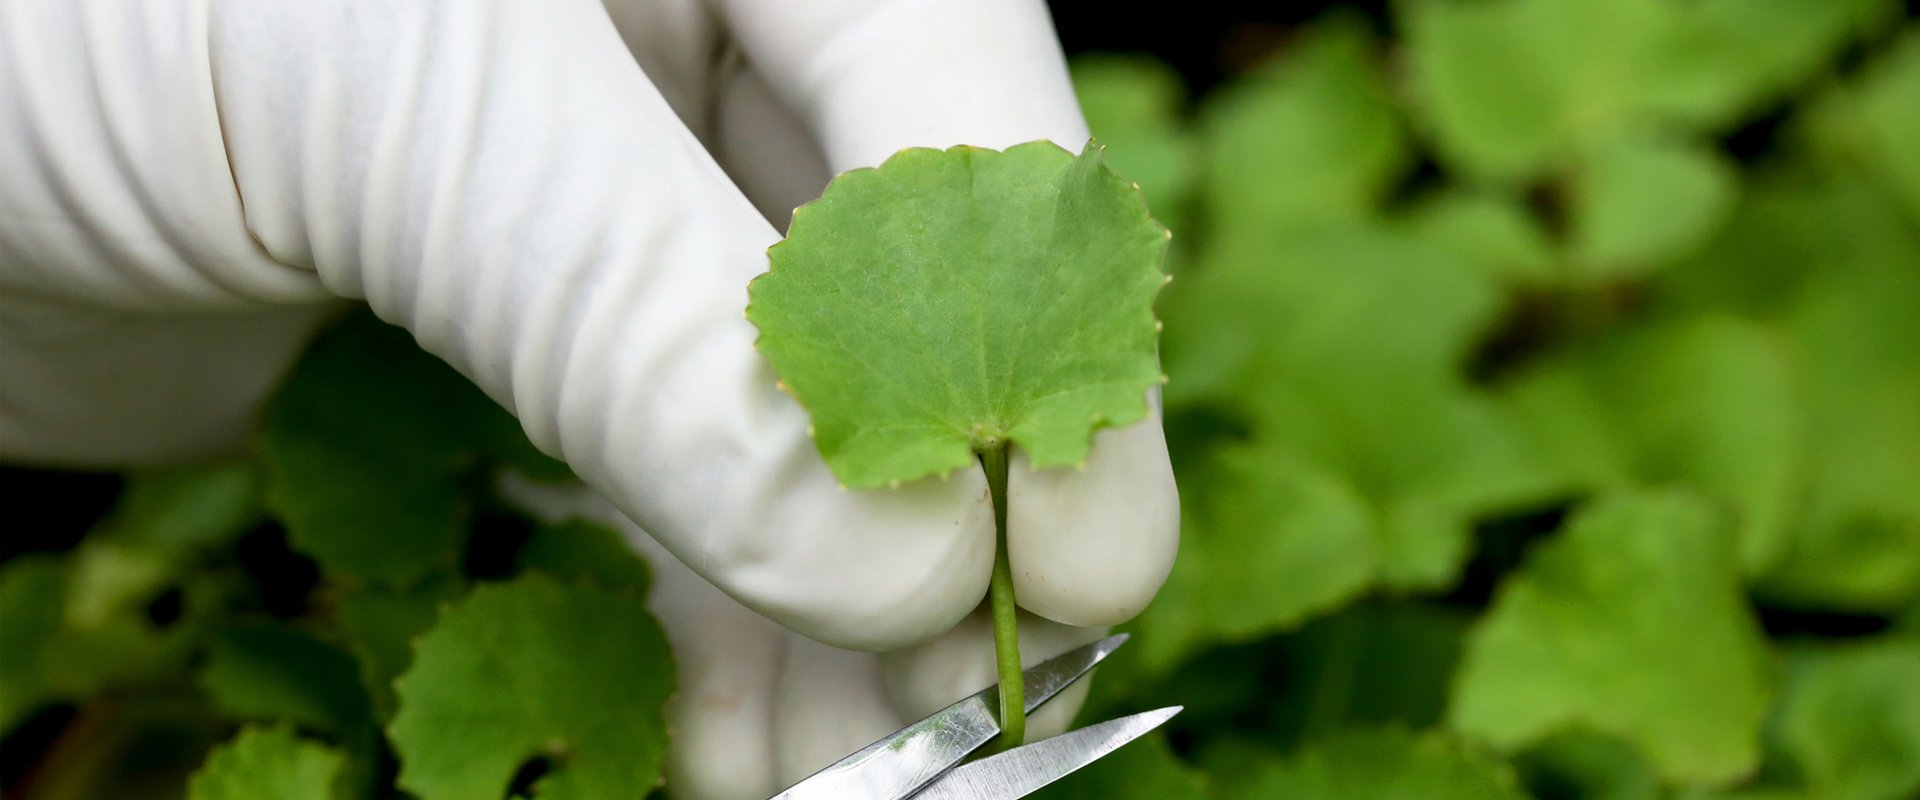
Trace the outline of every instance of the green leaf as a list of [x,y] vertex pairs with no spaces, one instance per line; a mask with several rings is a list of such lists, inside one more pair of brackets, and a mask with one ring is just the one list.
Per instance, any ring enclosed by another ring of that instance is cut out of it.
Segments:
[[1677,13],[1672,28],[1651,47],[1649,71],[1660,78],[1643,86],[1650,106],[1676,118],[1719,130],[1820,74],[1837,52],[1864,32],[1879,29],[1899,14],[1894,0],[1693,0],[1685,3],[1669,3]]
[[408,334],[363,314],[349,318],[318,340],[267,407],[261,434],[262,454],[269,470],[269,504],[286,526],[290,542],[330,571],[381,582],[406,583],[453,563],[465,529],[467,509],[459,487],[460,476],[472,466],[472,454],[463,445],[473,389],[443,363],[420,351]]
[[1802,431],[1789,343],[1757,325],[1722,315],[1668,321],[1623,331],[1608,339],[1532,366],[1506,387],[1506,401],[1542,448],[1588,492],[1643,486],[1686,486],[1724,501],[1737,510],[1742,567],[1751,575],[1766,571],[1783,553],[1802,467]]
[[1290,677],[1282,687],[1264,687],[1257,702],[1269,703],[1274,715],[1270,740],[1280,742],[1304,741],[1353,725],[1396,725],[1419,730],[1438,725],[1445,711],[1449,679],[1461,653],[1469,615],[1441,605],[1359,603],[1317,620],[1297,632],[1275,640],[1281,655],[1276,660]]
[[1120,750],[1068,776],[1032,795],[1037,800],[1107,800],[1118,797],[1150,797],[1159,800],[1199,800],[1210,797],[1204,777],[1194,768],[1180,760],[1168,746],[1165,735],[1156,733],[1130,743]]
[[1556,246],[1540,223],[1516,198],[1504,193],[1486,191],[1447,191],[1421,201],[1406,219],[1411,229],[1422,239],[1449,250],[1509,284],[1542,285],[1553,283],[1558,274]]
[[[1920,492],[1920,414],[1920,351],[1891,343],[1920,340],[1920,232],[1878,184],[1838,171],[1813,172],[1803,166],[1756,179],[1730,225],[1702,253],[1661,273],[1652,284],[1658,302],[1676,308],[1730,310],[1760,320],[1791,361],[1798,418],[1792,427],[1804,432],[1796,479],[1781,498],[1793,500],[1780,553],[1757,586],[1774,604],[1864,612],[1898,610],[1920,597]],[[1752,401],[1727,398],[1732,408],[1748,408]],[[1695,413],[1718,415],[1716,408]]]
[[1051,143],[1037,141],[1000,152],[969,147],[902,150],[876,169],[855,170],[836,178],[821,198],[796,211],[787,239],[770,250],[771,271],[752,282],[748,317],[762,331],[757,344],[813,419],[814,439],[831,470],[848,487],[871,487],[942,473],[973,463],[975,449],[1011,440],[1040,468],[1082,462],[1095,427],[1126,425],[1147,415],[1146,389],[1160,381],[1152,300],[1166,278],[1160,267],[1168,233],[1148,216],[1139,191],[1104,167],[1093,144],[1078,159]]
[[1368,587],[1375,570],[1377,544],[1366,502],[1348,485],[1269,450],[1244,446],[1220,452],[1202,473],[1187,472],[1188,479],[1203,488],[1198,511],[1186,513],[1180,556],[1167,583],[1137,625],[1143,634],[1136,643],[1150,671],[1165,671],[1197,647],[1215,643],[1245,641],[1291,627],[1312,615],[1338,606]]
[[1886,240],[1888,223],[1902,224],[1857,187],[1794,173],[1761,173],[1749,181],[1728,221],[1702,250],[1657,274],[1652,282],[1656,296],[1666,303],[1690,310],[1727,310],[1767,319],[1779,318],[1825,272],[1864,260],[1879,260],[1875,245]]
[[215,465],[145,469],[131,474],[112,513],[90,535],[95,538],[108,537],[139,545],[157,547],[172,551],[199,550],[227,545],[259,521],[262,515],[261,474],[251,463],[228,463]]
[[1181,378],[1168,387],[1168,403],[1173,409],[1210,408],[1246,420],[1255,440],[1351,484],[1373,507],[1380,544],[1379,577],[1393,587],[1428,588],[1448,585],[1468,553],[1471,520],[1480,515],[1536,500],[1555,486],[1492,400],[1461,377],[1461,362],[1501,309],[1489,273],[1401,231],[1365,228],[1325,232],[1251,232],[1222,240],[1169,310],[1168,364]]
[[1352,221],[1370,214],[1397,177],[1412,164],[1412,152],[1391,98],[1365,22],[1344,16],[1315,25],[1274,64],[1229,86],[1207,102],[1203,127],[1209,156],[1205,188],[1211,226],[1224,235],[1246,226],[1262,227]]
[[561,578],[586,580],[603,588],[628,591],[637,596],[644,596],[650,583],[648,566],[618,532],[605,525],[578,518],[555,524],[538,526],[515,558],[518,570],[538,570]]
[[1908,214],[1920,221],[1920,154],[1912,143],[1920,138],[1920,34],[1910,31],[1904,37],[1895,54],[1873,70],[1860,90],[1859,106],[1863,135],[1875,156],[1870,163],[1904,195]]
[[1185,218],[1198,170],[1197,149],[1180,116],[1185,99],[1179,76],[1164,64],[1151,58],[1108,55],[1080,56],[1070,64],[1076,94],[1092,134],[1105,146],[1104,157],[1115,172],[1139,183],[1156,217],[1176,231],[1183,228],[1176,222]]
[[1810,796],[1827,800],[1895,800],[1920,794],[1920,691],[1920,643],[1909,639],[1893,639],[1802,653],[1792,660],[1775,727],[1780,746],[1797,767]]
[[0,659],[0,732],[10,731],[14,725],[42,706],[60,699],[61,691],[39,667],[37,655],[59,634],[61,603],[65,588],[65,565],[54,556],[26,556],[7,564],[0,571],[0,653],[11,654]]
[[[198,629],[189,618],[162,629],[148,619],[142,602],[132,602],[116,581],[97,576],[94,583],[113,600],[79,597],[75,584],[79,565],[71,558],[38,554],[19,557],[0,567],[0,731],[9,730],[33,712],[55,702],[85,699],[111,687],[144,685],[169,678],[180,671],[198,639]],[[199,604],[194,592],[186,592],[188,610]],[[144,582],[144,573],[133,577]]]
[[1523,782],[1535,796],[1584,800],[1660,800],[1662,793],[1659,779],[1645,759],[1631,746],[1615,738],[1584,733],[1572,732],[1553,736],[1530,748],[1516,759],[1516,768]]
[[1878,238],[1876,247],[1816,278],[1785,323],[1800,349],[1810,451],[1810,477],[1799,520],[1783,554],[1760,585],[1765,594],[1783,603],[1858,611],[1887,611],[1904,607],[1920,595],[1920,491],[1920,413],[1920,350],[1894,343],[1920,341],[1920,259],[1920,234],[1905,226],[1898,238]]
[[1725,217],[1735,195],[1735,170],[1722,156],[1704,148],[1656,142],[1625,141],[1601,150],[1586,162],[1573,181],[1570,204],[1572,260],[1582,280],[1630,278],[1643,275],[1700,246]]
[[1881,180],[1898,194],[1909,217],[1920,221],[1920,158],[1911,144],[1920,134],[1920,72],[1920,34],[1910,30],[1879,60],[1869,65],[1857,79],[1835,87],[1808,110],[1806,123],[1815,146],[1829,159],[1869,177]]
[[[1283,749],[1356,725],[1396,725],[1420,730],[1438,725],[1445,709],[1449,684],[1471,615],[1464,610],[1428,603],[1364,601],[1314,619],[1293,631],[1245,644],[1211,647],[1186,656],[1177,669],[1150,671],[1143,662],[1160,656],[1145,648],[1166,632],[1152,623],[1157,610],[1151,609],[1131,626],[1140,636],[1104,663],[1083,715],[1087,719],[1110,718],[1175,698],[1187,709],[1169,727],[1204,741],[1231,730],[1257,735],[1263,743]],[[1248,604],[1261,603],[1261,592],[1244,596]]]
[[[0,572],[0,722],[4,731],[44,704],[85,699],[105,689],[167,679],[181,669],[201,637],[201,618],[218,599],[210,579],[193,569],[208,552],[226,544],[259,518],[258,475],[245,464],[146,469],[131,475],[112,511],[65,557],[30,556],[9,562]],[[179,592],[181,614],[164,626],[149,619],[148,605],[171,590]]]
[[260,624],[223,631],[214,638],[199,683],[220,710],[243,720],[285,721],[338,735],[347,735],[370,721],[369,702],[360,682],[358,666],[351,656],[338,647],[306,633],[285,626]]
[[1880,0],[1402,0],[1397,21],[1405,31],[1415,103],[1445,162],[1470,176],[1506,180],[1534,177],[1647,130],[1721,131],[1767,101],[1801,83],[1839,49],[1890,16],[1891,2]]
[[1669,779],[1694,782],[1726,781],[1752,770],[1758,759],[1758,731],[1772,689],[1767,654],[1760,630],[1741,593],[1733,536],[1709,508],[1681,494],[1622,494],[1605,499],[1580,512],[1558,537],[1540,545],[1500,587],[1492,609],[1472,633],[1457,677],[1449,720],[1456,729],[1505,749],[1518,749],[1560,732],[1581,727],[1630,741]]
[[214,749],[202,767],[191,777],[187,792],[188,800],[332,800],[338,796],[333,787],[345,761],[343,755],[332,748],[298,737],[288,726],[246,728],[232,740]]
[[552,477],[559,468],[536,458],[515,420],[446,364],[418,348],[407,331],[383,324],[365,312],[347,318],[319,339],[267,405],[259,444],[268,472],[268,503],[286,526],[291,544],[319,562],[327,571],[378,583],[405,584],[453,567],[467,528],[469,499],[462,482],[491,462],[502,461],[542,479]]
[[1760,786],[1758,787],[1741,787],[1729,789],[1704,789],[1697,787],[1685,787],[1673,792],[1668,796],[1681,800],[1809,800],[1805,794],[1795,789],[1776,786]]
[[1513,180],[1535,174],[1590,146],[1611,141],[1633,121],[1644,98],[1644,86],[1657,79],[1647,71],[1644,55],[1672,23],[1669,7],[1657,0],[1405,0],[1397,17],[1406,34],[1412,89],[1442,158],[1468,175]]
[[106,537],[84,540],[74,552],[67,590],[65,615],[67,624],[76,628],[88,629],[110,624],[113,619],[143,615],[145,605],[164,590],[179,572],[173,555],[155,548],[132,546]]
[[443,606],[461,594],[463,588],[458,580],[444,577],[404,589],[370,587],[351,592],[341,601],[338,620],[350,650],[359,664],[359,672],[376,720],[382,724],[390,722],[397,707],[393,683],[411,664],[413,641],[431,627]]
[[1477,753],[1438,733],[1417,734],[1398,728],[1352,729],[1309,743],[1287,758],[1260,757],[1256,751],[1211,754],[1202,762],[1219,776],[1213,796],[1227,800],[1267,798],[1419,798],[1423,800],[1525,800],[1510,771],[1502,763]]
[[667,737],[661,708],[674,685],[672,660],[663,634],[637,597],[582,585],[568,586],[541,575],[528,575],[506,584],[483,584],[442,614],[437,624],[417,643],[413,664],[398,682],[399,710],[388,732],[401,761],[400,786],[426,800],[493,800],[504,794],[517,771],[528,761],[547,758],[551,768],[534,787],[534,796],[547,799],[621,797],[642,794],[656,784]]

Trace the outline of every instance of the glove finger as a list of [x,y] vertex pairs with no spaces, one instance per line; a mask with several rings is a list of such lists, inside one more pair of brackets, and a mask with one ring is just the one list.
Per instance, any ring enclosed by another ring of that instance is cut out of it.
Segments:
[[[757,73],[764,75],[777,97],[798,112],[821,143],[831,166],[840,170],[874,164],[903,147],[964,143],[995,147],[1046,137],[1074,149],[1088,137],[1044,5],[1026,0],[989,0],[979,3],[845,1],[823,7],[770,0],[726,0],[726,21]],[[1021,606],[1068,625],[1100,625],[1121,622],[1142,610],[1166,577],[1177,544],[1178,499],[1157,415],[1143,423],[1099,433],[1085,469],[1033,471],[1016,449],[1010,481],[1009,542]]]
[[728,49],[717,15],[705,0],[601,0],[606,13],[630,55],[680,119],[700,141],[712,143],[710,125],[724,72],[714,69],[716,61],[727,60]]
[[[918,719],[997,682],[997,666],[990,611],[984,606],[939,639],[879,655],[881,677],[890,705],[906,720]],[[1019,620],[1019,646],[1024,668],[1104,636],[1106,627],[1071,627],[1022,613]],[[1091,682],[1083,678],[1064,690],[1029,717],[1028,740],[1044,739],[1065,731],[1084,702]]]
[[0,457],[19,462],[98,469],[245,456],[258,409],[318,328],[338,310],[337,303],[194,314],[128,310],[69,301],[34,292],[0,292],[0,362],[7,376],[0,383]]
[[311,271],[273,263],[238,222],[243,211],[219,140],[219,118],[205,63],[205,18],[194,3],[160,0],[132,5],[41,0],[9,0],[0,8],[0,197],[0,425],[0,456],[21,462],[95,468],[229,456],[242,451],[255,411],[317,327],[337,309]]
[[978,602],[991,566],[991,521],[977,475],[882,492],[841,492],[806,436],[806,415],[782,393],[752,344],[756,332],[742,317],[748,280],[766,268],[765,247],[778,238],[637,68],[599,5],[591,0],[316,4],[279,0],[223,0],[212,9],[211,47],[222,127],[250,233],[281,263],[310,266],[339,295],[361,296],[517,414],[536,444],[560,458],[691,568],[752,609],[809,636],[852,647],[883,649],[925,639],[951,626]]
[[793,3],[780,0],[722,0],[724,21],[757,71],[767,77],[776,95],[799,115],[822,143],[829,164],[837,171],[878,164],[895,151],[910,146],[946,146],[963,143],[996,148],[1047,137],[1074,150],[1088,138],[1046,6],[1038,0],[978,0],[961,4],[936,0],[841,0],[829,3]]
[[819,144],[802,121],[775,96],[766,79],[749,65],[742,64],[724,82],[712,148],[716,158],[770,223],[785,230],[796,207],[819,196],[831,177]]
[[1071,625],[1112,625],[1130,619],[1145,609],[1170,572],[1178,547],[1179,525],[1178,495],[1157,410],[1148,419],[1123,428],[1097,430],[1085,468],[1034,470],[1017,447],[1009,465],[1008,544],[1017,600],[1022,607],[1054,621]]
[[773,730],[775,692],[789,632],[737,603],[679,562],[617,510],[582,485],[539,485],[507,475],[500,482],[501,493],[508,502],[550,524],[577,517],[617,529],[648,563],[653,577],[647,606],[661,624],[675,657],[677,689],[665,708],[671,731],[665,771],[675,797],[699,800],[758,800],[776,791]]
[[628,525],[627,537],[654,567],[654,585],[648,605],[661,622],[675,654],[678,688],[666,707],[672,735],[664,773],[680,798],[764,798],[777,789],[774,764],[775,744],[771,737],[778,671],[790,634],[778,625],[739,604],[687,568],[644,533]]
[[779,682],[774,728],[778,781],[781,786],[791,785],[862,747],[905,726],[908,720],[893,710],[880,687],[879,656],[872,653],[837,649],[796,635],[790,639]]

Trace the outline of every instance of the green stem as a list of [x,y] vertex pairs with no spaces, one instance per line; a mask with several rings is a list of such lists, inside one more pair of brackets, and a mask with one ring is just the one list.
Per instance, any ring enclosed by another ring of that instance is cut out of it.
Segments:
[[990,585],[990,596],[998,670],[1002,732],[999,746],[1003,750],[1018,746],[1024,741],[1026,720],[1023,675],[1017,637],[1016,604],[1007,538],[1007,490],[1008,460],[1007,446],[1003,441],[979,452],[979,456],[989,487],[994,513],[996,532],[996,554]]

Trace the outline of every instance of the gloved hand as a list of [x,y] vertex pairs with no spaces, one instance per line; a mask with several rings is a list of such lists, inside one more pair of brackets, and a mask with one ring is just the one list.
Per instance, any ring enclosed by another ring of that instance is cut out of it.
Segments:
[[[647,604],[664,629],[675,656],[680,686],[666,708],[674,730],[665,768],[674,797],[759,800],[873,741],[997,680],[990,615],[983,606],[938,639],[881,654],[839,649],[794,634],[737,603],[691,571],[589,489],[528,483],[509,476],[501,482],[507,500],[548,523],[580,518],[619,529],[650,564],[653,579]],[[1022,613],[1019,633],[1023,660],[1030,665],[1100,637],[1106,628],[1068,626]],[[1045,738],[1066,730],[1092,682],[1081,679],[1029,717],[1028,739]]]
[[[874,164],[904,146],[964,143],[995,147],[1046,137],[1073,148],[1086,138],[1043,7],[1033,0],[627,2],[605,9],[590,0],[309,2],[282,0],[12,0],[0,8],[0,457],[94,466],[182,460],[240,447],[258,403],[340,298],[362,298],[517,414],[530,435],[693,571],[754,612],[829,646],[882,651],[927,641],[958,626],[984,595],[994,544],[984,481],[975,471],[882,491],[840,491],[804,434],[806,420],[752,349],[745,290],[792,205],[817,193],[828,171]],[[1067,626],[1117,623],[1142,609],[1171,566],[1178,505],[1157,420],[1101,433],[1085,470],[1032,471],[1014,455],[1008,537],[1022,606]]]

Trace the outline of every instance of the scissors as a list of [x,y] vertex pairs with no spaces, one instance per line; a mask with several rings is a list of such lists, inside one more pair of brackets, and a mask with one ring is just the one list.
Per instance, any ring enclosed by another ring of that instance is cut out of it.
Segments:
[[[997,683],[868,745],[774,796],[771,800],[857,799],[862,800],[1011,800],[1025,796],[1093,762],[1161,725],[1182,709],[1174,706],[1109,720],[960,765],[961,761],[999,734]],[[1128,639],[1122,633],[1088,644],[1043,662],[1022,672],[1029,713],[1091,670]]]

